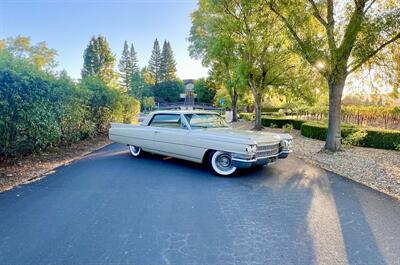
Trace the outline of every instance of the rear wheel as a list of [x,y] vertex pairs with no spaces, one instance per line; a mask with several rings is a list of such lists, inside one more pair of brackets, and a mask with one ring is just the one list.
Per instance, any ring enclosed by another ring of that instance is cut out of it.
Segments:
[[215,151],[211,153],[210,152],[209,161],[209,165],[215,174],[222,176],[229,176],[233,174],[236,170],[237,168],[233,166],[232,161],[231,155],[229,153],[220,151]]
[[129,145],[129,149],[132,156],[137,157],[141,156],[142,152],[143,153],[141,148],[137,146],[131,145]]

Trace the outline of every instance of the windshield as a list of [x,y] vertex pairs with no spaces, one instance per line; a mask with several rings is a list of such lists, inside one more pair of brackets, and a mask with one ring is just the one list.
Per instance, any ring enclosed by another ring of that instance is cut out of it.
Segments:
[[220,128],[229,127],[222,117],[220,115],[216,114],[186,114],[185,116],[189,124],[192,129],[203,128]]

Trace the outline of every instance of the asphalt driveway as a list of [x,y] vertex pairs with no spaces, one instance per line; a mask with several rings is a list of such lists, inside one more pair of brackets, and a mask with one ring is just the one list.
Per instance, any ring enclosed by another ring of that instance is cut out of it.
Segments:
[[0,264],[141,264],[241,264],[400,264],[400,202],[380,193],[336,175],[306,164],[302,161],[292,157],[260,170],[244,171],[232,178],[215,177],[200,165],[175,159],[153,156],[135,159],[130,156],[125,146],[113,144],[69,165],[58,168],[54,173],[43,179],[0,194]]

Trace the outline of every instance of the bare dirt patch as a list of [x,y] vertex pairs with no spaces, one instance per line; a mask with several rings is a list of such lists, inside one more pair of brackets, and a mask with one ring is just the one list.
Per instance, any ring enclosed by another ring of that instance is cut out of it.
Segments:
[[[370,148],[347,146],[343,146],[342,150],[335,153],[331,153],[323,150],[324,145],[324,141],[312,139],[301,136],[299,131],[294,130],[290,133],[293,137],[294,150],[293,155],[310,163],[348,178],[385,193],[394,197],[400,200],[400,151],[395,151]],[[240,122],[232,123],[233,127],[241,129],[251,129],[253,126],[252,122]],[[283,132],[283,129],[264,128],[263,131],[279,132]]]
[[37,179],[50,172],[55,168],[69,163],[74,160],[82,157],[87,154],[108,144],[111,143],[107,136],[99,136],[92,139],[78,142],[68,146],[63,146],[50,148],[45,151],[4,161],[0,161],[0,192],[11,189],[13,187]]

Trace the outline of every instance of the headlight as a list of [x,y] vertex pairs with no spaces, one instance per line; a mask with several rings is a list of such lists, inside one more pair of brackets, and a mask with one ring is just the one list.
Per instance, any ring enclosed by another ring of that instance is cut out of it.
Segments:
[[256,154],[257,150],[257,146],[255,145],[248,145],[246,148],[246,152],[249,154],[253,155]]
[[284,139],[280,142],[281,150],[291,150],[292,148],[292,140],[290,139]]

